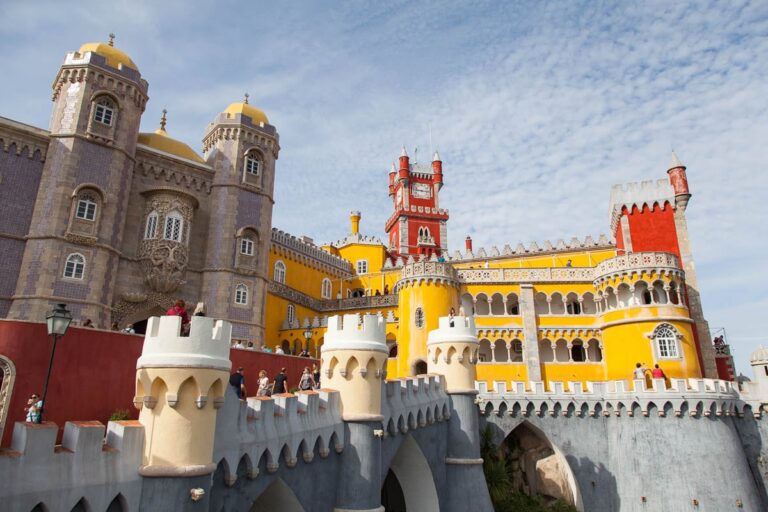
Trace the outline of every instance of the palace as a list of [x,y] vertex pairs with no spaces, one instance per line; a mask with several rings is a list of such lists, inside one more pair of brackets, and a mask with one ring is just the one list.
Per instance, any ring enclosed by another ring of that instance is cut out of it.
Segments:
[[732,378],[732,364],[727,349],[713,347],[700,299],[685,214],[690,197],[684,165],[674,156],[663,180],[615,186],[610,195],[609,236],[476,250],[467,236],[464,251],[448,252],[448,211],[438,200],[444,182],[443,163],[436,151],[429,166],[411,161],[404,148],[388,175],[388,192],[394,211],[383,224],[387,241],[360,233],[360,212],[352,212],[350,233],[326,246],[272,228],[273,195],[280,136],[265,114],[244,99],[214,116],[204,135],[201,154],[169,135],[165,112],[155,133],[138,133],[149,85],[134,62],[111,42],[86,44],[67,55],[53,83],[53,111],[48,131],[0,118],[1,266],[0,317],[38,321],[53,304],[65,301],[78,319],[90,318],[99,326],[134,324],[141,334],[149,317],[163,313],[179,296],[191,303],[204,302],[207,314],[233,323],[233,339],[297,354],[304,349],[316,357],[323,343],[329,315],[376,313],[385,319],[389,356],[386,372],[394,378],[426,372],[427,335],[450,310],[475,316],[480,342],[478,373],[482,380],[555,381],[595,381],[628,378],[638,361],[649,368],[657,363],[669,378],[710,377]]

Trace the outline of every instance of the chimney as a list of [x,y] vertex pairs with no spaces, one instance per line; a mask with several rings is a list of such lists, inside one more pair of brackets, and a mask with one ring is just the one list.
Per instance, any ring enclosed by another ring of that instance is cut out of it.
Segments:
[[472,240],[470,236],[467,236],[465,241],[465,245],[466,251],[471,252],[472,250]]

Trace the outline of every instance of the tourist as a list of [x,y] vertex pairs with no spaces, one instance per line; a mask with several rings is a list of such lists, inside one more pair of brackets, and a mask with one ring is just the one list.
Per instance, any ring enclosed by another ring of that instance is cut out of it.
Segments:
[[122,332],[130,334],[135,334],[135,331],[133,327],[133,324],[128,324],[122,331]]
[[82,327],[95,328],[95,326],[92,322],[90,318],[87,318],[83,321],[82,326]]
[[245,382],[245,378],[243,374],[243,367],[238,367],[236,372],[231,375],[229,381],[230,385],[234,388],[237,395],[241,400],[245,399],[246,393]]
[[388,284],[385,284],[383,289],[383,293],[384,295],[388,295],[389,293],[389,289]]
[[113,322],[111,326],[111,330],[114,331],[119,331],[119,326],[117,322]]
[[281,347],[283,346],[277,346],[275,350],[275,354],[284,355],[285,353],[283,348]]
[[179,298],[175,303],[173,307],[168,310],[166,314],[168,316],[177,316],[181,317],[181,325],[182,323],[181,334],[183,336],[188,336],[189,334],[190,319],[188,314],[185,308],[185,301]]
[[315,386],[315,382],[309,367],[305,367],[301,376],[299,384],[299,389],[303,391],[307,391],[313,389]]
[[375,292],[375,296],[380,296],[381,294],[381,292],[377,289]]
[[258,384],[257,397],[270,396],[269,383],[269,379],[265,370],[261,370],[259,373]]
[[316,364],[312,364],[312,373],[315,383],[315,388],[318,389],[320,388],[320,370]]
[[565,266],[568,267],[572,267],[572,260],[570,259],[568,259]]
[[652,378],[655,379],[665,379],[666,381],[666,376],[663,370],[660,368],[658,364],[655,364],[654,367],[651,372],[652,374]]
[[248,342],[247,347],[245,347],[249,350],[255,350],[255,348],[253,342]]
[[645,378],[645,369],[642,364],[638,362],[637,364],[636,362],[636,367],[633,372],[634,379],[640,379],[644,380]]
[[205,316],[205,304],[202,302],[198,302],[194,310],[193,315],[194,316]]
[[300,357],[309,358],[311,357],[309,352],[308,349],[304,348],[300,353],[299,355]]
[[241,349],[245,349],[246,348],[244,344],[243,346],[242,340],[236,340],[236,342],[233,346],[233,348]]
[[287,389],[286,390],[287,378],[286,368],[281,368],[281,369],[277,376],[275,377],[274,382],[273,393],[276,394],[286,393]]
[[28,400],[27,405],[24,409],[26,413],[26,417],[25,421],[32,423],[41,423],[41,413],[43,404],[36,393],[33,393]]
[[450,327],[454,327],[455,325],[455,310],[453,307],[450,309],[449,316],[449,325]]

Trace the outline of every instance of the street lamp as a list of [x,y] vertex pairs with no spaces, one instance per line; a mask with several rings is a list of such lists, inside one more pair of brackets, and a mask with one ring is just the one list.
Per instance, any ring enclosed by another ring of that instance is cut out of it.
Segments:
[[305,345],[305,349],[308,353],[309,343],[310,339],[312,338],[313,332],[311,328],[307,328],[303,333],[304,336],[306,341]]
[[46,400],[48,385],[50,377],[58,338],[65,334],[72,320],[72,315],[66,308],[66,304],[57,304],[55,308],[46,315],[47,327],[48,335],[53,338],[53,345],[44,386],[39,417],[39,422],[43,422],[43,412],[46,405]]

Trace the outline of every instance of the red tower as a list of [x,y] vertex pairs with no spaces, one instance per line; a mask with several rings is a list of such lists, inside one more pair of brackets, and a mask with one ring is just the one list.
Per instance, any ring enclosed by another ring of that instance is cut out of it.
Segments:
[[417,258],[423,255],[428,257],[434,254],[440,257],[447,248],[447,229],[448,211],[439,208],[438,196],[443,184],[442,162],[436,151],[430,168],[422,167],[417,163],[411,164],[404,147],[397,168],[393,165],[389,175],[389,194],[393,201],[394,212],[386,222],[385,229],[388,235],[390,254],[394,257],[404,257],[413,256]]

